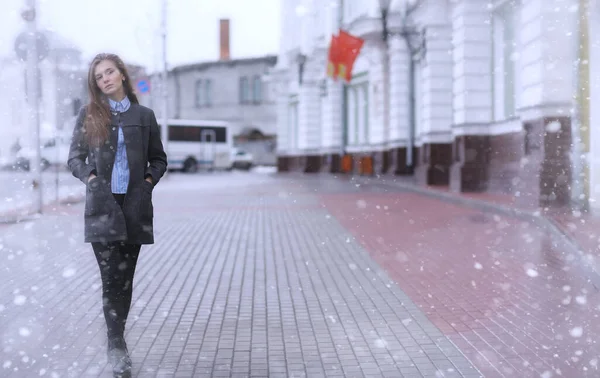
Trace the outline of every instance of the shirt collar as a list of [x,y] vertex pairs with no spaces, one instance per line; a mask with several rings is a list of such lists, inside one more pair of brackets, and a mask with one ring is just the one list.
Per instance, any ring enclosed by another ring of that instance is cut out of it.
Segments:
[[118,102],[113,100],[109,98],[109,102],[111,110],[113,111],[126,112],[129,108],[131,103],[130,102],[129,98],[125,95],[124,99]]

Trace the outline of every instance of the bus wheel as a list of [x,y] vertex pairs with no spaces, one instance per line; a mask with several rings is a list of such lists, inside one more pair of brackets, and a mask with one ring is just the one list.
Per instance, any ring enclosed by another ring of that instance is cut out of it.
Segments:
[[187,173],[193,173],[197,172],[198,168],[196,160],[192,159],[193,158],[188,158],[184,163],[183,171]]
[[50,164],[47,160],[42,158],[41,161],[40,166],[41,164],[41,170],[43,171],[47,170],[50,166]]

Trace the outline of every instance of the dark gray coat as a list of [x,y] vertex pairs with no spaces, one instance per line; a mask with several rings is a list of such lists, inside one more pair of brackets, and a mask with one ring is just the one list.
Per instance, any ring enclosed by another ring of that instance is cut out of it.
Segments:
[[[129,109],[118,116],[122,124],[130,173],[128,188],[122,209],[113,197],[111,190],[111,180],[117,145],[118,131],[118,119],[113,113],[110,128],[110,138],[100,147],[89,148],[83,129],[83,124],[86,114],[85,106],[79,113],[73,133],[68,161],[68,165],[73,175],[87,185],[84,217],[85,225],[85,242],[102,242],[125,241],[132,244],[154,244],[152,194],[153,188],[160,180],[167,168],[167,160],[160,137],[160,131],[153,111],[143,106],[132,103]],[[95,173],[97,177],[88,182],[91,173]],[[144,179],[151,175],[154,185]]]

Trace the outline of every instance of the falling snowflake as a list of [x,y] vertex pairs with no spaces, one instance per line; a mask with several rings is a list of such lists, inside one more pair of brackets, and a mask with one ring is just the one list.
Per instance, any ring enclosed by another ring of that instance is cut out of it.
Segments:
[[538,276],[540,274],[537,272],[538,271],[531,268],[528,268],[526,272],[528,276],[532,277],[534,278]]
[[31,330],[25,327],[21,327],[20,329],[19,327],[19,335],[23,337],[27,337],[31,335]]
[[578,338],[582,336],[583,335],[583,331],[582,327],[575,327],[570,330],[570,335],[575,338]]
[[19,295],[15,296],[13,303],[17,305],[23,305],[26,303],[27,297],[22,295]]
[[481,264],[477,262],[474,264],[474,268],[478,270],[484,269],[483,268],[482,264]]
[[76,274],[76,270],[73,268],[66,268],[63,270],[62,277],[64,278],[68,278],[72,277]]
[[546,131],[549,133],[556,133],[560,131],[561,127],[561,126],[560,122],[556,121],[553,121],[553,122],[548,123],[546,127]]

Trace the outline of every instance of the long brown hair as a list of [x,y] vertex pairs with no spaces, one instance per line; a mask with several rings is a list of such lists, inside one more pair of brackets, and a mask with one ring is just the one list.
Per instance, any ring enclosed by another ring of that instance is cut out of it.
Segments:
[[132,103],[139,104],[138,98],[134,92],[129,74],[125,65],[121,58],[117,54],[102,53],[95,56],[90,65],[88,75],[88,91],[90,100],[86,110],[86,118],[84,122],[84,127],[88,144],[95,147],[102,145],[108,139],[109,133],[109,126],[111,121],[110,110],[110,106],[106,95],[104,95],[96,83],[95,74],[96,65],[105,60],[109,60],[113,62],[125,79],[123,83],[125,94]]

